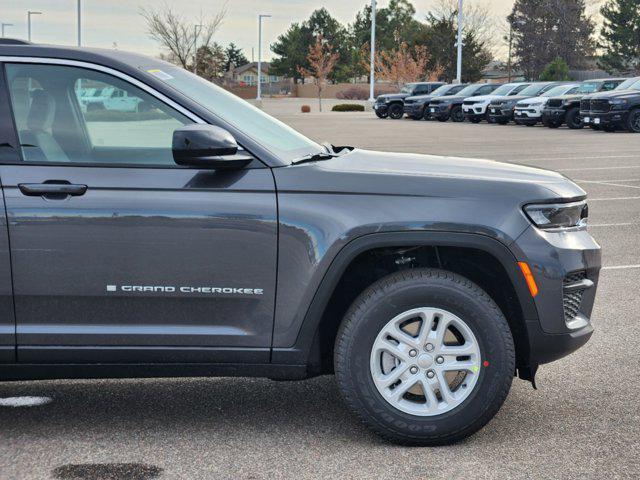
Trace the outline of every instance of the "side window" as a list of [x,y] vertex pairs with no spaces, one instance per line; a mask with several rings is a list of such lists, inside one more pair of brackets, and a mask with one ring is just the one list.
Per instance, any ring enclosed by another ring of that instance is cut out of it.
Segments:
[[612,90],[616,88],[618,84],[617,82],[605,82],[603,86],[603,91],[608,91]]
[[27,162],[70,162],[88,164],[108,164],[119,165],[136,164],[166,166],[175,166],[171,149],[173,130],[192,122],[186,117],[141,89],[118,78],[101,72],[75,67],[38,64],[7,64],[6,69],[11,100],[23,158]]
[[520,85],[518,86],[509,94],[510,96],[519,94],[519,93],[527,87],[529,86],[525,84],[526,85]]
[[494,91],[496,87],[492,85],[488,85],[480,87],[476,95],[478,96],[483,95],[489,94]]

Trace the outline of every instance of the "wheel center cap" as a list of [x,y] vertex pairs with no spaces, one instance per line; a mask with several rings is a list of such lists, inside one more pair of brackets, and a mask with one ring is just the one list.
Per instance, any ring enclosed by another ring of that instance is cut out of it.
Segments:
[[426,353],[422,353],[418,358],[417,362],[419,367],[425,369],[425,368],[429,368],[433,363],[433,357]]

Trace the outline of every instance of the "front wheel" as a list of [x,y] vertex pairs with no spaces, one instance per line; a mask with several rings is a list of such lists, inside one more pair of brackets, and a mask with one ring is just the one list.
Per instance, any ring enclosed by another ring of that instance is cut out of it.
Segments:
[[636,108],[629,113],[627,120],[627,131],[634,133],[640,133],[640,109]]
[[389,106],[388,112],[389,118],[397,120],[402,118],[404,114],[404,110],[402,105],[400,104],[391,104],[393,105]]
[[513,341],[506,319],[491,298],[477,285],[465,278],[447,271],[432,269],[415,269],[395,273],[380,280],[364,291],[351,306],[340,327],[336,340],[334,361],[337,383],[348,406],[375,432],[394,442],[410,445],[444,445],[463,439],[480,429],[497,413],[509,392],[515,367],[515,357]]
[[451,114],[451,120],[458,123],[463,122],[465,119],[461,106],[457,106],[452,109]]
[[388,115],[386,113],[382,113],[377,111],[375,113],[378,118],[383,119],[387,118]]
[[584,125],[580,116],[578,106],[569,110],[566,116],[566,123],[569,129],[583,129]]

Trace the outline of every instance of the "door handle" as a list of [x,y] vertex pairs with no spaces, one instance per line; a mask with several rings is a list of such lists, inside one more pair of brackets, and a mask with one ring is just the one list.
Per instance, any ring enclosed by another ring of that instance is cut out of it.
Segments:
[[48,181],[46,182],[37,184],[27,183],[19,184],[18,187],[23,194],[27,196],[43,196],[57,199],[64,198],[68,196],[82,196],[87,190],[87,185],[78,184],[74,184],[64,181]]

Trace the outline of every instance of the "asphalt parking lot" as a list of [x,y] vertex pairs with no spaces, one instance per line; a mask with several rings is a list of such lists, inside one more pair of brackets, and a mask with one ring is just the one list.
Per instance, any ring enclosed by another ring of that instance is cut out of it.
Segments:
[[[101,381],[64,381],[0,383],[0,479],[166,479],[361,478],[365,479],[544,478],[608,479],[640,477],[640,293],[637,279],[640,274],[640,135],[508,126],[384,120],[377,120],[372,113],[325,113],[297,114],[299,104],[267,101],[264,108],[316,140],[375,149],[495,159],[559,170],[580,184],[589,193],[591,232],[603,247],[604,266],[593,318],[596,332],[589,343],[575,354],[539,370],[537,392],[526,382],[516,381],[505,405],[493,421],[478,434],[455,446],[435,448],[407,448],[390,445],[375,437],[344,409],[332,377],[325,377],[299,382],[275,382],[264,379],[180,379]],[[50,403],[33,407],[3,406],[1,399],[18,396],[50,397]]]

